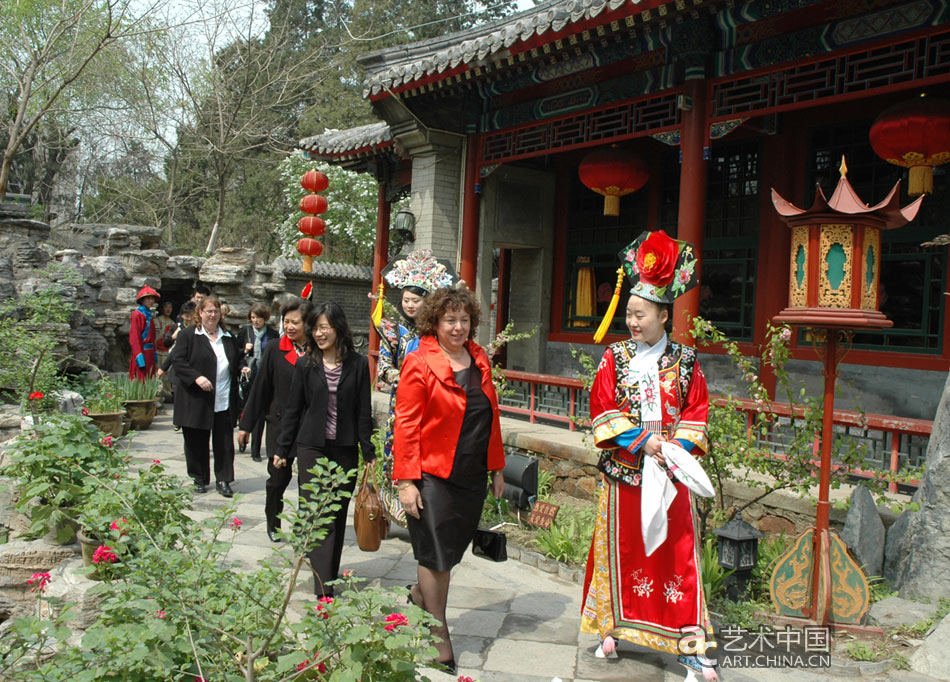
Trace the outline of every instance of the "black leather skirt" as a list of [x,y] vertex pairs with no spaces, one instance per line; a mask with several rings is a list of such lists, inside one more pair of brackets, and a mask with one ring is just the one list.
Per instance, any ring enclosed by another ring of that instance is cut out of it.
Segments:
[[447,480],[424,472],[423,478],[415,482],[421,493],[423,509],[418,520],[407,515],[407,521],[414,557],[420,565],[436,571],[446,571],[458,564],[470,546],[479,522],[487,492],[487,452],[479,455],[456,455],[452,473]]

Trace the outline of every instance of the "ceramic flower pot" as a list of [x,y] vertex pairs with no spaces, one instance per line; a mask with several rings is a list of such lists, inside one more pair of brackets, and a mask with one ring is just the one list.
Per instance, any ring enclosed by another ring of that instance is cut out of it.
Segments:
[[126,413],[125,412],[97,413],[89,412],[88,416],[101,432],[119,439],[123,434],[123,419]]
[[157,413],[158,403],[154,400],[129,400],[124,402],[130,421],[131,429],[138,431],[145,430],[149,428]]
[[79,530],[76,537],[80,544],[82,552],[83,564],[85,566],[93,566],[93,555],[96,548],[99,544],[97,540],[88,536],[81,530]]

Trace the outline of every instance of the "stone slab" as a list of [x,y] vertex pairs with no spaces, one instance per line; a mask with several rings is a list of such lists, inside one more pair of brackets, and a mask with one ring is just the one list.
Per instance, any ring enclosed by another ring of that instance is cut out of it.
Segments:
[[501,638],[542,642],[549,642],[559,644],[568,644],[576,646],[579,628],[579,620],[576,616],[546,620],[529,615],[516,613],[509,613],[505,618],[498,635]]
[[483,671],[493,671],[510,675],[509,679],[513,679],[518,675],[531,675],[550,678],[555,676],[567,679],[573,679],[577,650],[576,646],[524,641],[500,639],[494,642],[488,650],[483,667]]
[[944,617],[924,642],[909,658],[911,670],[940,679],[950,679],[947,653],[950,649],[950,617]]
[[870,622],[886,629],[912,625],[932,617],[936,610],[936,606],[932,604],[904,599],[898,596],[893,596],[870,605]]
[[486,610],[463,609],[448,607],[445,612],[453,638],[457,635],[463,635],[487,638],[497,638],[507,615],[503,612]]
[[580,611],[580,598],[579,591],[572,584],[571,589],[579,594],[558,594],[533,592],[518,594],[512,602],[510,608],[511,612],[546,620],[551,620],[569,616],[577,617]]
[[480,588],[457,585],[452,585],[449,590],[448,601],[448,606],[459,609],[497,611],[508,611],[511,602],[515,595],[514,591],[507,589],[492,588],[486,587]]

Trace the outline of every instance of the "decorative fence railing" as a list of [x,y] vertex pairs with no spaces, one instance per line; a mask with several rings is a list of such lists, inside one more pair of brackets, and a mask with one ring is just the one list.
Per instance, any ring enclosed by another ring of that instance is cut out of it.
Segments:
[[[864,458],[874,469],[851,472],[857,476],[877,477],[884,471],[896,472],[906,465],[916,467],[923,463],[933,425],[932,421],[842,410],[834,410],[835,433],[849,436],[864,447]],[[500,408],[504,414],[534,422],[548,422],[566,426],[570,430],[589,424],[589,394],[580,380],[574,378],[507,370],[508,394],[500,399]],[[793,422],[802,415],[802,408],[782,403],[773,403],[773,410],[778,417],[765,436],[757,436],[758,444],[769,448],[776,457],[783,457]],[[736,407],[744,412],[751,428],[756,410],[754,401],[735,399]],[[899,487],[896,482],[889,483],[889,491],[898,492],[901,487],[915,488],[918,481],[906,481]],[[714,403],[726,404],[726,397],[713,396]],[[816,434],[813,448],[817,458],[819,440]]]

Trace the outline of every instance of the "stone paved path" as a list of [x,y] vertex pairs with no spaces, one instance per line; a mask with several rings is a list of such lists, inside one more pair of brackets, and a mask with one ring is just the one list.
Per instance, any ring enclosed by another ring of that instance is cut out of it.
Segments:
[[[563,682],[675,682],[684,678],[684,668],[671,657],[623,644],[618,660],[602,661],[592,656],[596,638],[579,633],[580,588],[575,584],[516,561],[495,564],[469,555],[453,572],[447,614],[460,673],[484,682],[548,682],[557,677]],[[244,522],[231,556],[250,568],[273,551],[287,551],[285,546],[267,541],[263,511],[266,464],[253,462],[248,454],[236,454],[236,481],[232,487],[241,497],[237,502],[237,516]],[[362,553],[358,548],[350,519],[341,566],[383,586],[404,586],[415,581],[416,567],[406,531],[396,528],[377,553]],[[853,665],[827,670],[726,670],[723,678],[738,682],[799,682],[834,679],[915,682],[932,682],[933,678],[902,671],[863,674]],[[173,431],[169,412],[157,418],[151,429],[136,435],[131,449],[135,459],[147,462],[158,457],[175,475],[186,476],[181,435]],[[194,516],[211,513],[229,502],[212,490],[196,497]],[[312,596],[312,581],[308,579],[297,588],[301,599]],[[434,670],[426,673],[435,682],[456,679]],[[289,500],[296,497],[296,479],[286,494]]]

